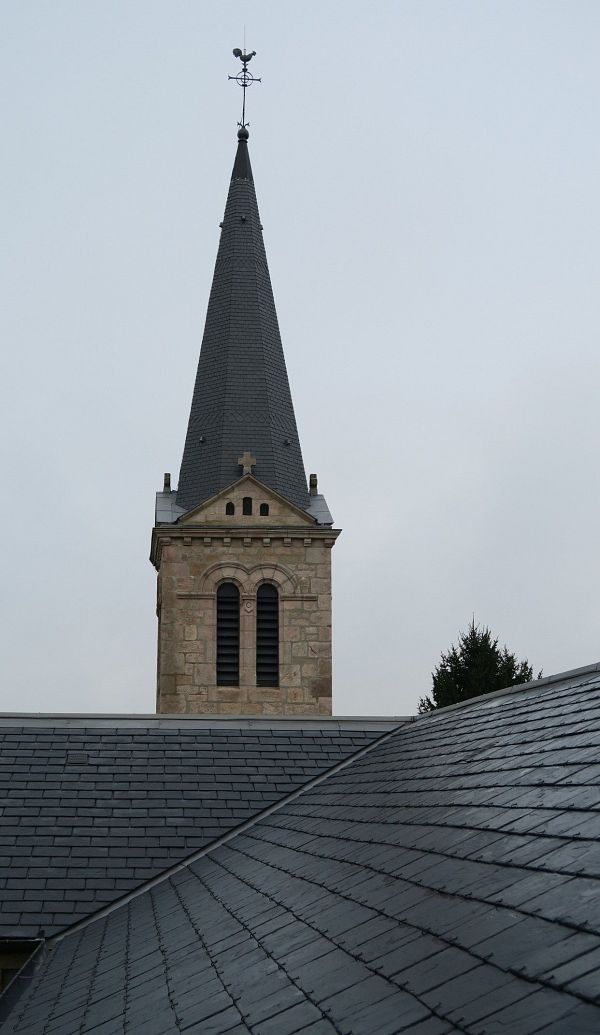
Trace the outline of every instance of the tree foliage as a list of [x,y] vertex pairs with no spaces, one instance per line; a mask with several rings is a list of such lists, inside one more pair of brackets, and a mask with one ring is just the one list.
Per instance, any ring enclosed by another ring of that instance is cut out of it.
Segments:
[[504,646],[501,650],[498,645],[498,638],[493,638],[489,627],[480,628],[473,618],[466,632],[459,632],[458,646],[452,645],[448,653],[442,653],[440,662],[432,674],[432,696],[420,698],[418,711],[424,713],[480,695],[533,679],[533,669],[526,659],[521,661]]

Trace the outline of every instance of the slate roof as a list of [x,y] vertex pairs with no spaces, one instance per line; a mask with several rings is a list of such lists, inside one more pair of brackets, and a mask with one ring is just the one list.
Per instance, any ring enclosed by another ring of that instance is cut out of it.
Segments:
[[177,493],[177,506],[189,511],[238,479],[242,472],[237,459],[248,449],[257,460],[253,472],[257,478],[303,509],[309,506],[309,496],[268,267],[245,130],[241,130],[228,195],[210,296]]
[[391,724],[375,720],[295,719],[275,721],[148,717],[144,719],[73,717],[0,717],[0,937],[36,937],[41,928],[50,935],[117,898],[249,818],[377,738]]
[[590,1035],[600,1030],[600,794],[600,665],[559,679],[479,699],[414,721],[387,735],[355,759],[221,845],[196,856],[167,877],[48,946],[12,986],[16,1003],[5,997],[5,1035],[49,1033],[111,1035],[124,1032],[280,1035],[366,1035],[404,1032],[437,1035],[453,1032],[522,1035]]

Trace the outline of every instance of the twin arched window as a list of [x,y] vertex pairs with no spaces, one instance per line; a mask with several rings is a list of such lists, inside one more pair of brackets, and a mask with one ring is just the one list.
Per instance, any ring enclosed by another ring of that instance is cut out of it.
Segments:
[[[234,583],[224,582],[217,589],[217,628],[216,673],[218,686],[239,686],[240,680],[240,595],[238,587]],[[279,685],[279,595],[276,586],[265,583],[259,587],[256,597],[256,685],[266,687]]]

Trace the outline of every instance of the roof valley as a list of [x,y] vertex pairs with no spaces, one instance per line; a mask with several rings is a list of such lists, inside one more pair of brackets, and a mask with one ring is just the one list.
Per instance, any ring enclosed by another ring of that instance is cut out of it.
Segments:
[[398,732],[399,727],[395,727],[382,734],[310,780],[296,788],[284,797],[274,802],[259,812],[253,814],[241,824],[230,829],[206,845],[171,865],[114,901],[76,922],[47,939],[47,944],[51,945],[59,942],[69,935],[74,934],[112,913],[149,890],[169,880],[172,876],[253,827],[258,823],[292,802],[306,792],[312,790],[328,778],[336,774]]

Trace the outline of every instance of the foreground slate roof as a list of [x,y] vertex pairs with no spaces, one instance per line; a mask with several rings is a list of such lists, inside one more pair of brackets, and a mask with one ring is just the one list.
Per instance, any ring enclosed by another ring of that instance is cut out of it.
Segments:
[[439,1035],[447,1032],[576,1035],[600,1032],[600,674],[597,666],[520,690],[487,697],[419,719],[390,733],[348,764],[221,845],[192,859],[168,876],[58,940],[49,941],[4,996],[5,1033],[168,1033],[182,1032],[269,1035],[406,1032]]
[[380,720],[218,720],[184,717],[109,718],[0,716],[0,937],[35,938],[41,929],[49,936],[124,894],[311,780],[381,735],[393,723]]

